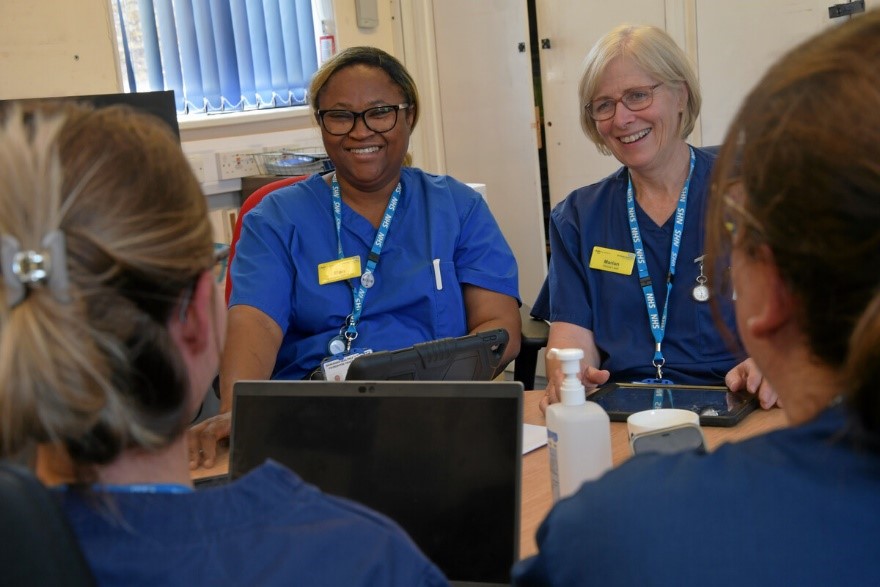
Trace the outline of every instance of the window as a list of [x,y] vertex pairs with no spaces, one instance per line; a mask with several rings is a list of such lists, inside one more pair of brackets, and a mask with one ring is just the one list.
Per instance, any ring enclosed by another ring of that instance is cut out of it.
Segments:
[[113,0],[126,92],[174,89],[178,114],[201,112],[237,111],[307,104],[307,84],[317,68],[317,49],[311,0]]

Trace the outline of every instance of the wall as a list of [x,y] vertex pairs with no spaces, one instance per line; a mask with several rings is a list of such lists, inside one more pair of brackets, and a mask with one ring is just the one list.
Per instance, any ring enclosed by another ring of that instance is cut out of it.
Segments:
[[[110,0],[1,0],[0,8],[0,99],[107,93],[121,92],[122,82],[118,72],[115,34]],[[306,107],[244,115],[238,114],[211,115],[181,122],[182,149],[192,158],[198,159],[203,172],[203,189],[214,207],[232,204],[240,187],[240,180],[220,180],[215,153],[237,150],[261,150],[272,147],[293,145],[304,146],[321,144],[311,111]],[[377,46],[390,52],[394,50],[394,36],[390,2],[378,1],[380,25],[373,29],[357,28],[354,0],[316,0],[319,10],[329,4],[335,17],[334,26],[338,48],[362,44]]]
[[[537,144],[531,61],[529,53],[517,51],[518,43],[528,36],[528,26],[523,4],[506,0],[432,0],[435,48],[431,55],[436,61],[440,101],[439,106],[446,170],[449,174],[464,181],[479,181],[487,184],[487,201],[518,261],[520,296],[528,305],[535,300],[547,273],[547,262]],[[486,84],[487,72],[491,72],[491,82]]]
[[[110,0],[2,0],[0,7],[0,99],[116,92],[122,87],[116,64],[116,42]],[[332,8],[338,48],[362,44],[376,46],[390,52],[394,52],[392,8],[389,1],[378,1],[379,26],[373,29],[357,28],[354,0],[315,0],[317,6],[328,6]]]
[[116,68],[115,41],[108,0],[67,0],[60,2],[45,0],[2,0],[0,6],[0,99],[117,92],[121,82]]

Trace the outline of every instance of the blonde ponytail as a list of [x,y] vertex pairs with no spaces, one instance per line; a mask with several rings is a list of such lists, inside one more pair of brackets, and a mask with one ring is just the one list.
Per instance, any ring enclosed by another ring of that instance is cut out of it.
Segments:
[[[0,454],[11,455],[30,441],[60,443],[81,470],[112,460],[125,448],[158,449],[177,437],[188,423],[186,395],[189,382],[185,366],[167,330],[167,323],[183,292],[212,262],[213,245],[205,200],[174,135],[151,116],[123,107],[94,109],[67,104],[40,104],[25,112],[15,107],[4,113],[0,139],[0,232],[18,244],[20,255],[29,251],[66,271],[64,288],[49,278],[33,281],[19,279],[22,269],[3,262],[0,271]],[[44,248],[47,233],[63,234],[63,255]],[[8,295],[21,284],[20,295]]]

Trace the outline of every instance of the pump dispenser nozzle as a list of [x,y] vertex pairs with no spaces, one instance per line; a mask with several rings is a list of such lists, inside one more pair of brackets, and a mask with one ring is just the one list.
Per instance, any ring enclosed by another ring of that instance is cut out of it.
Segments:
[[547,356],[552,359],[558,359],[561,363],[561,367],[564,377],[560,391],[560,400],[565,405],[580,405],[585,403],[585,389],[579,378],[579,374],[581,370],[580,362],[584,356],[583,350],[579,348],[572,348],[562,349],[552,348],[547,351]]

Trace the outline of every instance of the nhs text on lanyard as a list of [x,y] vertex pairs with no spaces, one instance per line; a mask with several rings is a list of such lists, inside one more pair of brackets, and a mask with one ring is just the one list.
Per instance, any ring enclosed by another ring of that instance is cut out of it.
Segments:
[[645,299],[650,325],[655,342],[655,348],[652,363],[656,370],[657,376],[656,380],[646,380],[645,383],[673,383],[663,379],[662,368],[665,362],[662,350],[662,343],[664,336],[672,284],[682,236],[686,211],[688,190],[695,163],[695,152],[690,148],[689,172],[679,197],[675,214],[674,227],[671,246],[669,267],[666,282],[666,298],[661,319],[657,306],[651,278],[648,271],[643,244],[636,216],[634,193],[631,177],[628,179],[627,196],[628,217],[640,281]]
[[[353,297],[353,309],[339,335],[332,340],[329,346],[332,355],[343,350],[339,348],[344,342],[344,353],[350,352],[352,343],[357,337],[357,325],[362,314],[366,292],[375,282],[374,272],[376,267],[401,194],[401,185],[398,183],[389,200],[382,220],[375,236],[373,244],[369,254],[365,269],[356,288],[352,287]],[[341,195],[335,173],[332,179],[332,195],[333,211],[337,236],[337,251],[339,259],[343,259],[344,255],[341,240]],[[335,346],[336,341],[341,344]]]

